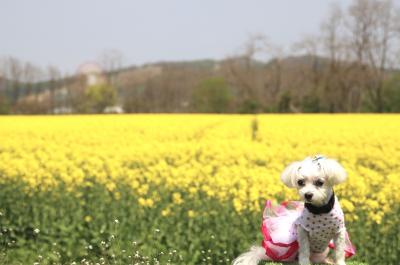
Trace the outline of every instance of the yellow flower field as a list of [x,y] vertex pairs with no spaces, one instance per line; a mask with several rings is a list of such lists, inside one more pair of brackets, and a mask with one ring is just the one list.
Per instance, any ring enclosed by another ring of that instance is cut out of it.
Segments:
[[[62,185],[77,198],[85,195],[74,191],[81,187],[90,187],[95,183],[101,183],[118,201],[122,196],[117,186],[121,184],[128,186],[136,196],[138,205],[145,209],[160,208],[160,215],[166,218],[172,215],[175,209],[202,192],[208,198],[231,203],[239,216],[245,210],[261,215],[262,202],[267,199],[286,200],[297,199],[296,193],[285,187],[279,180],[280,173],[287,164],[315,154],[323,154],[337,159],[347,170],[349,177],[347,182],[336,188],[346,215],[346,220],[356,222],[364,214],[369,225],[380,224],[385,216],[392,214],[393,206],[400,204],[400,115],[324,115],[161,115],[146,115],[68,116],[0,117],[0,183],[6,184],[17,180],[27,184],[25,191],[28,195],[38,191],[48,191]],[[167,203],[160,194],[152,188],[158,186],[170,192],[170,199]],[[195,218],[201,215],[199,209],[186,209],[185,218]],[[397,218],[391,218],[388,223],[396,226]],[[96,216],[86,216],[85,221],[91,220]]]
[[[148,184],[164,185],[172,190],[176,187],[183,188],[193,194],[200,190],[223,201],[232,198],[237,212],[249,207],[255,211],[259,211],[259,199],[274,198],[278,195],[287,199],[296,199],[296,194],[290,191],[279,182],[279,174],[287,163],[318,153],[337,158],[348,171],[349,181],[337,189],[343,198],[342,203],[345,210],[352,213],[355,207],[368,209],[372,221],[379,223],[383,215],[390,210],[390,205],[400,202],[400,115],[261,115],[257,116],[219,115],[126,115],[120,116],[13,117],[0,117],[0,168],[1,180],[22,179],[32,188],[49,189],[63,181],[71,190],[80,185],[90,185],[93,178],[113,192],[116,182],[128,183],[141,197],[138,202],[145,207],[152,207],[160,199],[148,190]],[[258,124],[255,139],[252,139],[252,124],[255,118]],[[175,193],[172,203],[179,204],[182,198]],[[348,218],[356,219],[357,215],[349,213]]]

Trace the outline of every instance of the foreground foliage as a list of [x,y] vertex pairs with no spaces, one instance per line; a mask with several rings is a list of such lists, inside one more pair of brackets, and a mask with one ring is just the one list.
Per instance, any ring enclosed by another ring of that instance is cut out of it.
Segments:
[[399,253],[399,223],[398,219],[400,196],[400,115],[263,115],[259,116],[203,115],[125,115],[119,116],[10,117],[0,118],[0,215],[2,259],[8,264],[47,263],[96,262],[107,264],[147,262],[151,264],[229,264],[232,259],[251,245],[261,241],[259,230],[262,206],[266,199],[286,200],[297,199],[297,195],[279,182],[279,175],[286,164],[319,152],[338,159],[348,171],[349,181],[335,189],[344,210],[348,229],[358,251],[354,259],[372,264],[396,264]]

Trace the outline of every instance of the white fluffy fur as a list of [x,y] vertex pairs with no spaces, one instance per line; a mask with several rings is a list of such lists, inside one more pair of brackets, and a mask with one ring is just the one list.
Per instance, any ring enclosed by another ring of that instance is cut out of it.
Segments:
[[[317,206],[326,204],[330,197],[333,191],[332,187],[346,180],[346,173],[342,166],[339,163],[332,159],[325,158],[314,161],[312,158],[308,157],[301,161],[294,162],[284,169],[283,173],[281,175],[281,179],[284,184],[290,188],[297,188],[299,194],[302,200],[306,200],[304,196],[306,193],[313,194],[312,201],[307,201]],[[325,184],[321,187],[317,187],[313,184],[318,180],[322,181]],[[299,186],[296,182],[300,180],[304,180],[305,186]]]
[[344,250],[345,244],[345,229],[343,229],[334,239],[334,243],[336,248],[335,251],[335,256],[336,264],[339,265],[345,265],[345,254]]
[[265,251],[263,247],[256,246],[252,246],[248,252],[242,254],[233,261],[233,265],[254,265],[258,264],[261,260],[270,260],[266,254],[265,255]]
[[[317,206],[323,205],[327,203],[333,192],[333,186],[343,182],[346,180],[347,175],[343,167],[336,160],[325,158],[315,160],[307,156],[303,161],[297,161],[292,163],[284,169],[281,175],[281,179],[284,184],[290,188],[296,188],[302,200]],[[325,259],[327,253],[319,254],[310,253],[308,237],[307,231],[299,227],[298,230],[299,252],[299,265],[306,265],[311,262],[320,262],[331,263]],[[233,265],[257,265],[262,260],[270,260],[262,247],[253,246],[249,251],[241,255],[233,261]],[[345,243],[344,237],[345,229],[334,239],[335,247],[335,264],[340,265],[345,265],[344,245]],[[305,198],[305,194],[312,194],[312,198],[308,200]],[[323,186],[317,186],[316,181],[322,182]],[[297,182],[301,179],[302,185]]]

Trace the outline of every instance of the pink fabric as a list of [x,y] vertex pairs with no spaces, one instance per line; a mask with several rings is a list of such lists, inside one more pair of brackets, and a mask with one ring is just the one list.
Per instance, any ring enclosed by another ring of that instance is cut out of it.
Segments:
[[[335,228],[340,227],[333,232],[337,232],[344,228],[344,221],[343,214],[338,203],[331,212],[336,211],[332,219],[329,220],[329,223],[324,223],[330,218],[327,218],[330,213],[313,216],[309,216],[308,210],[304,208],[304,203],[295,201],[285,202],[280,205],[274,205],[268,200],[265,207],[263,215],[263,220],[261,229],[264,237],[262,243],[267,255],[274,261],[294,261],[298,253],[298,248],[296,225],[302,225],[308,231],[313,230],[306,227],[312,225],[315,231],[322,231],[317,233],[313,233],[313,237],[311,251],[315,253],[326,252],[327,247],[334,248],[333,241],[327,242],[319,241],[325,239],[328,235],[323,235],[322,230],[318,230],[316,226],[323,227],[323,224],[331,226],[330,221],[334,221]],[[355,248],[351,243],[346,231],[346,242],[345,253],[346,257],[350,257],[355,254]],[[325,229],[326,230],[333,231],[333,229]],[[323,222],[318,224],[321,220]],[[309,219],[307,222],[307,216]],[[308,221],[312,222],[309,224]],[[329,236],[331,236],[330,231]]]

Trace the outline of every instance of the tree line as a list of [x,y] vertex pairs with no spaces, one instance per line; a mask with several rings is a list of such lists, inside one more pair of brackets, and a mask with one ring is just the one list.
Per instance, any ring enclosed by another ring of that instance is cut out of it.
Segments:
[[109,51],[103,54],[99,60],[103,70],[100,83],[88,85],[87,76],[80,74],[65,77],[55,66],[43,69],[14,58],[3,58],[0,71],[0,113],[96,113],[103,112],[113,106],[119,106],[126,112],[133,113],[170,112],[242,113],[286,112],[400,112],[400,11],[393,1],[385,0],[354,0],[346,10],[337,5],[332,5],[329,15],[322,21],[319,34],[307,36],[290,47],[285,47],[274,44],[267,36],[260,34],[251,36],[240,51],[222,60],[206,60],[187,62],[168,62],[145,65],[138,67],[122,67],[123,55],[116,51]]

